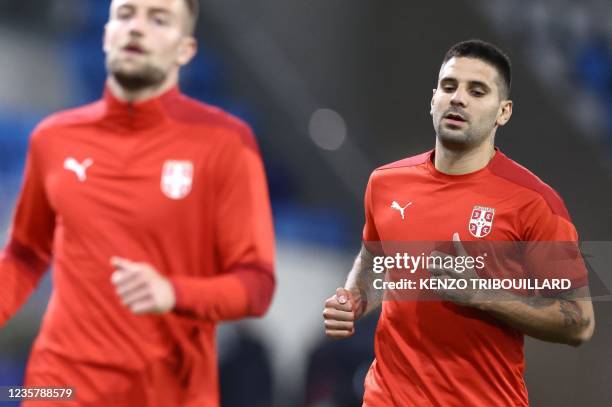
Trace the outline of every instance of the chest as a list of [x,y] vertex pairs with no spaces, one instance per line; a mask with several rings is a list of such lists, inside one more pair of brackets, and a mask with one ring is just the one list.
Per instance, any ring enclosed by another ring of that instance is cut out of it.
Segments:
[[212,166],[214,146],[201,139],[185,137],[176,130],[155,131],[127,136],[111,132],[99,131],[95,133],[75,130],[47,143],[45,154],[44,176],[45,188],[51,204],[64,223],[82,226],[88,223],[117,221],[133,227],[147,228],[154,224],[187,223],[197,207],[205,210],[206,202],[202,202],[203,191],[211,190]]
[[489,188],[486,182],[477,182],[461,186],[444,184],[436,185],[414,182],[403,188],[398,188],[391,185],[377,189],[373,204],[375,224],[381,240],[392,241],[451,241],[453,233],[458,232],[462,240],[520,240],[520,212],[514,192]]

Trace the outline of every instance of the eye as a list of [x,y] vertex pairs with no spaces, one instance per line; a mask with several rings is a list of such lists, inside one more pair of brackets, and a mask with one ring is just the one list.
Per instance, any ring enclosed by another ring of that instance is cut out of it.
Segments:
[[157,14],[153,16],[152,19],[154,23],[155,24],[159,26],[167,26],[169,23],[169,18],[166,16],[161,14]]
[[442,88],[443,91],[446,92],[450,92],[454,91],[455,87],[451,85],[443,85]]
[[130,17],[130,13],[128,12],[118,12],[116,17],[120,20],[125,20],[129,18]]
[[481,97],[485,95],[486,94],[483,90],[479,89],[472,89],[471,92],[472,95],[476,97]]
[[122,7],[117,10],[116,18],[120,20],[126,20],[130,18],[133,14],[134,10],[129,7]]

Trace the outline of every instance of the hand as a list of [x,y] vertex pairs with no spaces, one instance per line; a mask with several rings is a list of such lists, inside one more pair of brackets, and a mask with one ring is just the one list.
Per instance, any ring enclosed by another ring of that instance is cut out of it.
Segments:
[[349,337],[354,334],[355,322],[363,313],[358,310],[363,307],[357,305],[362,302],[352,292],[343,288],[337,288],[336,294],[325,301],[325,307],[323,312],[325,332],[328,337],[335,339],[340,339]]
[[[466,284],[467,288],[463,289],[456,288],[457,284],[452,288],[441,288],[436,291],[442,298],[462,305],[475,306],[480,294],[478,289],[473,288],[472,281],[476,280],[480,278],[473,267],[469,268],[464,266],[466,269],[460,272],[453,268],[445,267],[439,268],[433,266],[427,269],[436,279],[445,280],[451,279],[460,280],[466,280]],[[457,256],[452,255],[437,251],[433,251],[430,255],[432,257],[440,257],[444,258],[453,257],[464,257],[469,255],[462,244],[458,233],[453,233],[453,244],[456,250]]]
[[111,281],[114,285],[117,293],[123,304],[129,308],[134,314],[142,314],[153,313],[157,314],[164,313],[171,310],[174,306],[176,301],[174,290],[169,280],[163,276],[149,264],[133,262],[124,258],[116,257],[111,257],[111,263],[115,270],[111,277]]

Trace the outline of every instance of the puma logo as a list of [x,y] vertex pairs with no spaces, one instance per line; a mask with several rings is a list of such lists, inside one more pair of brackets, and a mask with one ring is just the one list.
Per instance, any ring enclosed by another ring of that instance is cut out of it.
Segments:
[[401,218],[404,219],[405,217],[405,209],[413,203],[411,202],[407,203],[404,207],[400,206],[400,205],[397,201],[393,201],[391,205],[391,208],[399,211],[401,215]]
[[93,160],[90,158],[85,159],[81,164],[75,159],[69,156],[64,162],[64,169],[72,171],[76,174],[77,178],[80,182],[84,182],[87,178],[86,171],[93,163]]

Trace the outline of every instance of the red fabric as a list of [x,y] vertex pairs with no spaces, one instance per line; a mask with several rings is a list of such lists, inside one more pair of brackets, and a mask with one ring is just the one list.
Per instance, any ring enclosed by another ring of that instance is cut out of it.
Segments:
[[21,407],[104,407],[108,406],[121,407],[196,407],[216,406],[219,402],[217,394],[213,391],[206,393],[190,394],[185,384],[177,374],[179,368],[176,360],[161,360],[150,363],[144,370],[132,370],[128,368],[94,364],[75,360],[58,355],[50,350],[32,353],[27,370],[24,386],[31,387],[42,387],[71,388],[74,393],[70,399],[24,401]]
[[[535,241],[576,242],[578,237],[562,201],[554,191],[535,176],[498,151],[487,167],[473,173],[455,176],[439,173],[433,163],[433,151],[382,167],[373,172],[366,191],[365,204],[366,220],[363,235],[364,244],[374,247],[376,242],[386,254],[390,247],[399,247],[404,241],[416,244],[431,242],[433,247],[452,240],[453,233],[458,232],[465,245],[471,242],[506,242]],[[524,380],[523,335],[481,311],[437,299],[416,301],[413,296],[411,300],[385,300],[376,333],[375,350],[376,358],[366,378],[364,406],[466,406],[529,405]],[[482,238],[472,235],[468,228],[475,205],[495,209],[491,232]],[[494,265],[516,277],[529,274],[528,264],[519,264],[510,259],[491,259]],[[581,268],[570,276],[578,287],[586,282],[585,270]],[[393,201],[405,209],[403,220],[397,205],[392,206]]]
[[14,215],[13,225],[7,246],[0,254],[0,277],[2,282],[0,286],[0,326],[4,325],[26,300],[37,285],[40,279],[48,267],[50,261],[55,223],[55,215],[49,204],[44,186],[41,182],[41,169],[37,152],[30,151],[26,159],[22,189]]
[[[242,318],[246,310],[247,314],[255,316],[262,316],[269,307],[269,301],[274,289],[274,281],[271,270],[259,270],[257,266],[243,265],[224,275],[207,279],[185,276],[177,276],[171,278],[177,296],[176,312],[202,319],[219,320],[230,320]],[[270,276],[263,279],[262,276]]]
[[[144,102],[128,104],[118,100],[106,89],[102,101],[51,116],[38,126],[31,139],[23,187],[17,206],[11,234],[13,242],[0,261],[0,323],[5,322],[26,299],[53,255],[53,291],[33,352],[48,351],[74,360],[100,365],[139,369],[177,352],[182,359],[180,376],[210,392],[216,392],[217,382],[215,340],[215,324],[220,321],[261,315],[268,309],[274,289],[274,240],[271,213],[263,165],[254,137],[246,124],[216,108],[191,100],[174,88],[161,96]],[[177,310],[163,315],[134,315],[122,305],[110,280],[112,270],[110,259],[113,255],[148,263],[169,278],[178,291]],[[75,163],[86,167],[80,175]]]
[[0,325],[5,324],[27,299],[38,284],[41,278],[48,266],[48,260],[44,258],[40,258],[36,253],[12,238],[4,251],[0,255],[0,267],[2,270],[2,284],[0,284]]

